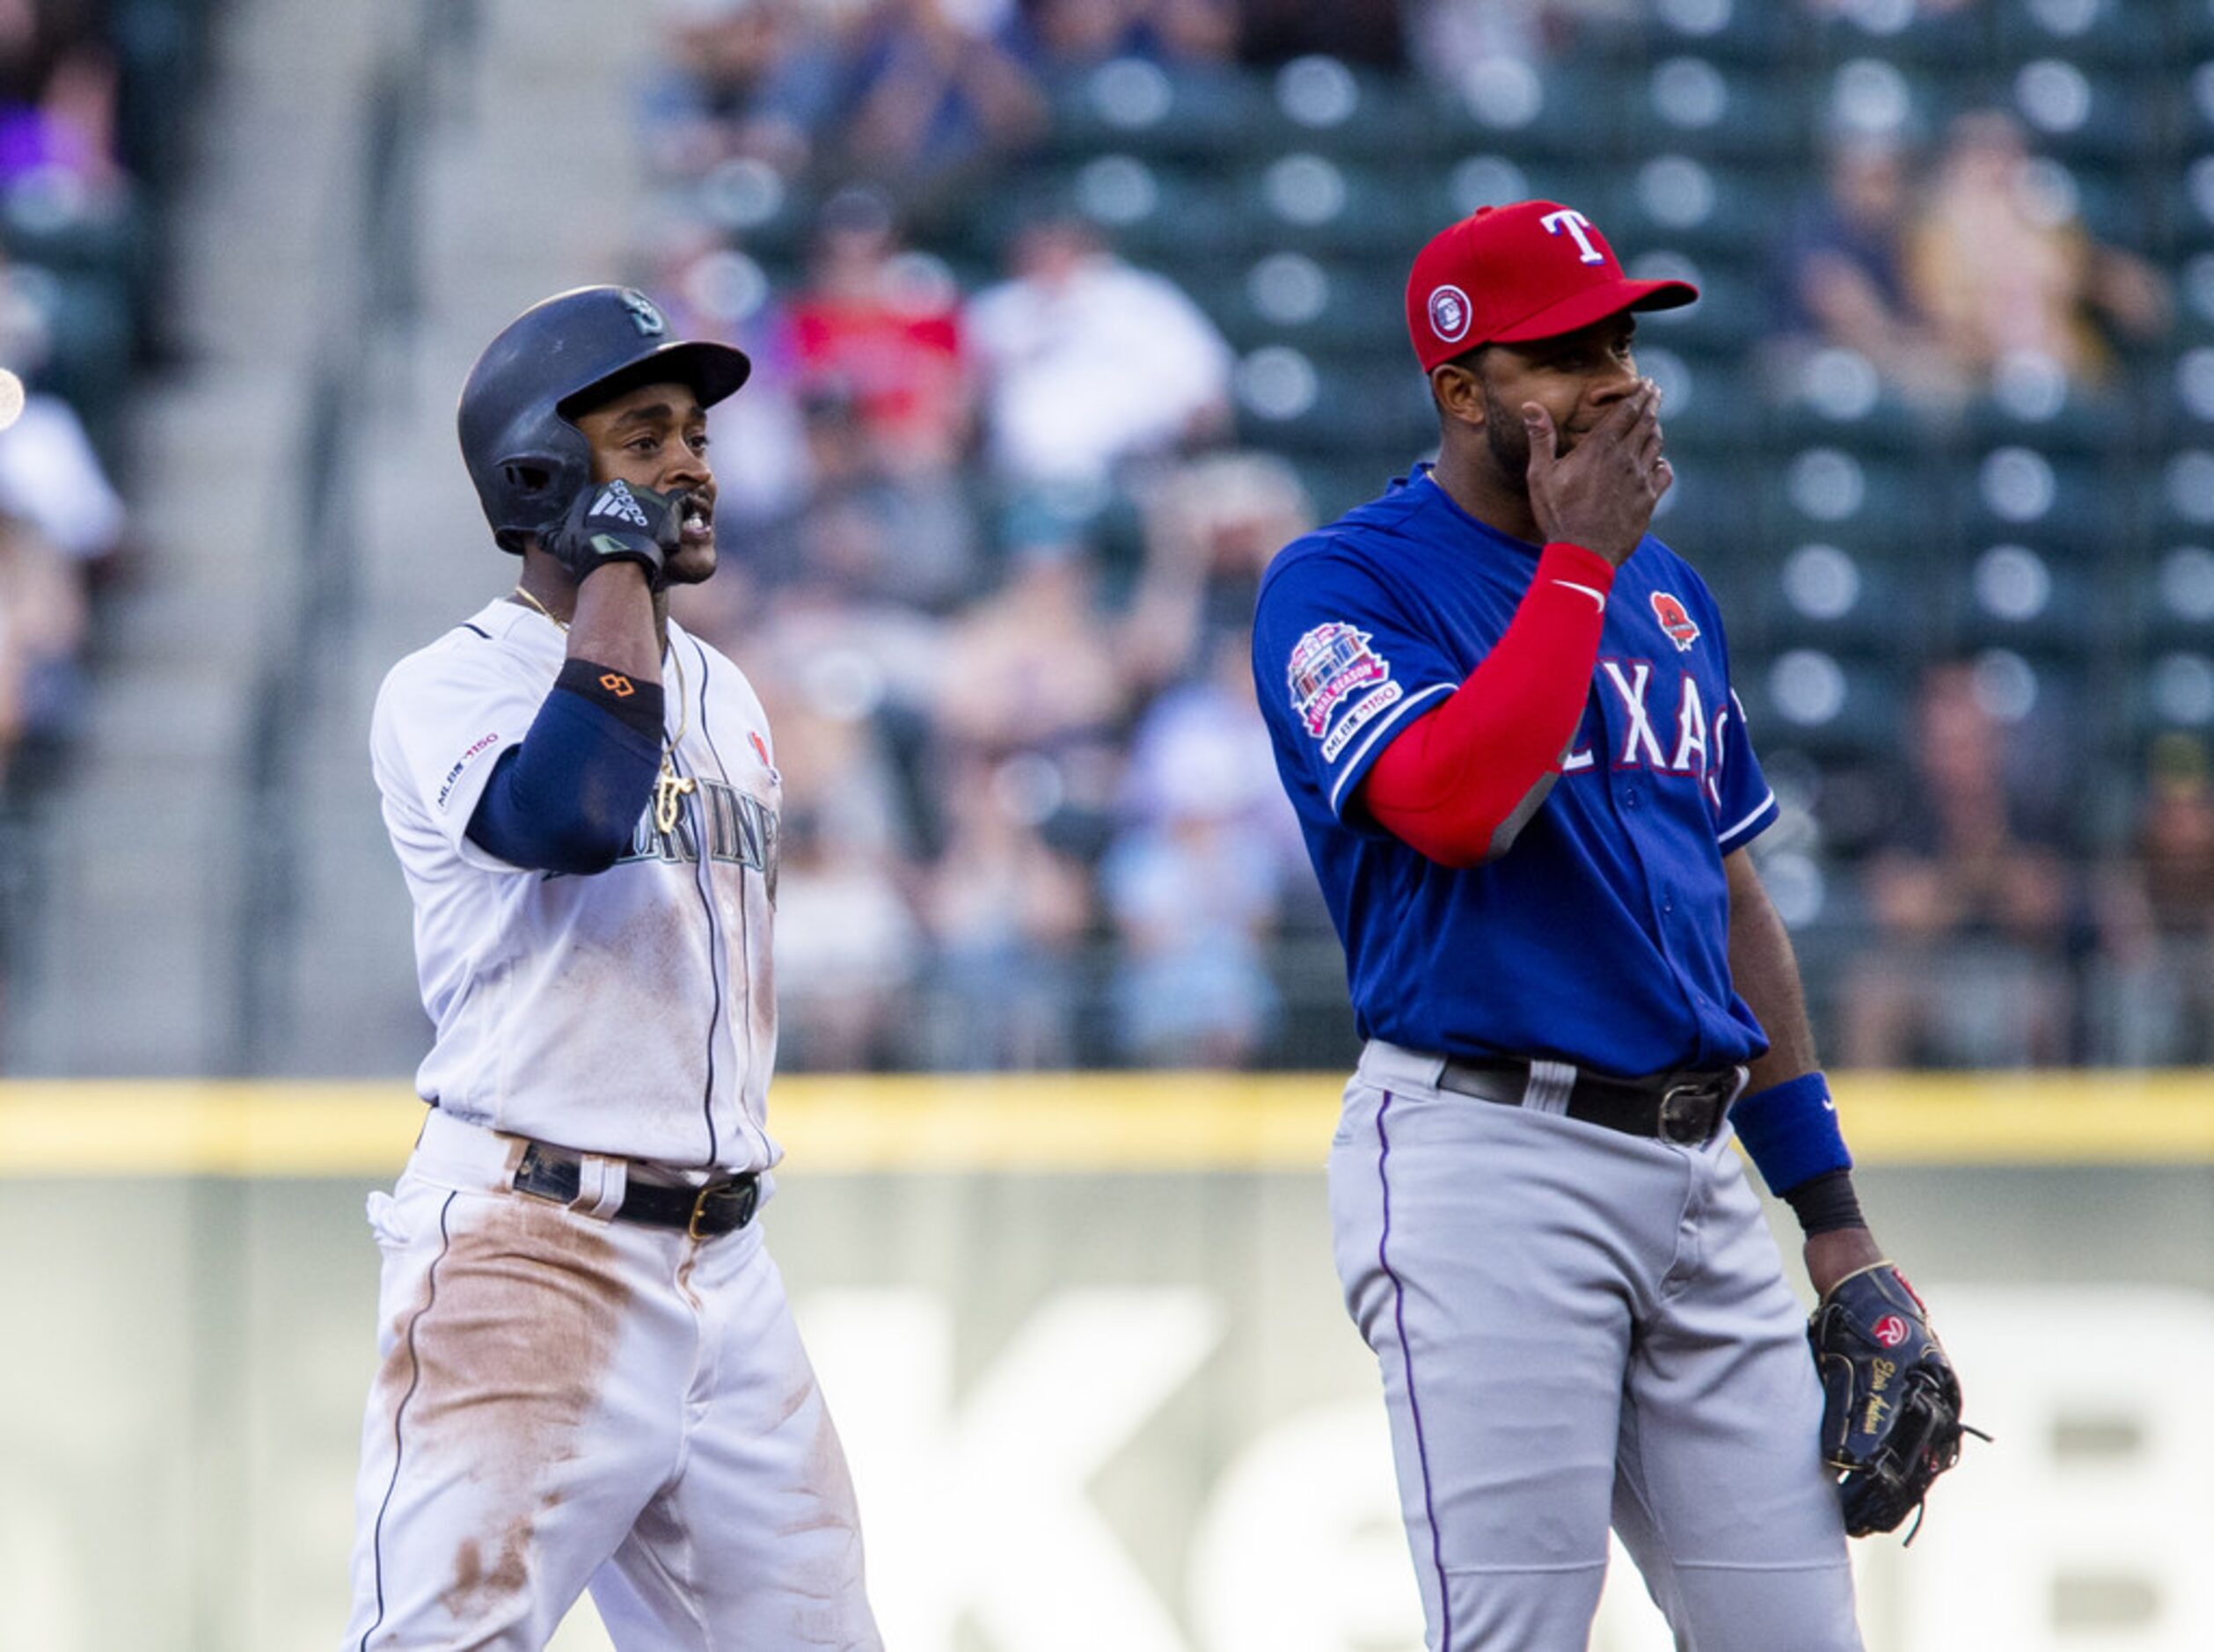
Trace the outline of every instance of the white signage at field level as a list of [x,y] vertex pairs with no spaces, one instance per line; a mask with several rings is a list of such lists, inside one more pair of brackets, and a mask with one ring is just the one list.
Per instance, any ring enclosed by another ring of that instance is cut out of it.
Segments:
[[[869,1544],[872,1587],[888,1646],[900,1652],[952,1652],[962,1622],[1002,1652],[1419,1652],[1421,1629],[1379,1400],[1365,1393],[1309,1407],[1253,1435],[1206,1488],[1180,1586],[1151,1580],[1091,1495],[1090,1482],[1198,1371],[1225,1334],[1224,1305],[1201,1290],[1183,1288],[1070,1290],[1049,1297],[957,1394],[952,1303],[929,1291],[880,1290],[819,1293],[800,1305],[804,1330],[853,1461]],[[2154,1287],[2020,1288],[1936,1284],[1927,1293],[1966,1383],[1970,1419],[1998,1436],[1941,1483],[1913,1550],[1882,1538],[1855,1545],[1869,1652],[1947,1652],[2002,1645],[2013,1652],[2200,1652],[2214,1616],[2214,1300],[2197,1291]],[[1592,1652],[1665,1652],[1670,1640],[1618,1546]],[[606,1641],[583,1611],[554,1642],[554,1652],[593,1652]]]
[[1963,1374],[1969,1418],[1997,1437],[1991,1445],[1969,1441],[1969,1460],[1939,1486],[1926,1528],[1896,1573],[1899,1652],[1955,1652],[1978,1646],[2038,1652],[2199,1652],[2214,1644],[2214,1306],[2203,1293],[2152,1286],[1954,1287],[1930,1295],[1937,1327]]

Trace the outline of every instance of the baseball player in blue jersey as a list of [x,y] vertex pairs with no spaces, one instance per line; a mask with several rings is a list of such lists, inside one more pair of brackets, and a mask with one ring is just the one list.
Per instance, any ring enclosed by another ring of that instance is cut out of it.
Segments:
[[780,783],[760,701],[735,665],[668,617],[668,588],[710,578],[717,562],[705,409],[741,387],[750,363],[727,346],[675,340],[652,302],[632,289],[595,286],[553,296],[509,324],[471,369],[458,409],[462,449],[497,543],[521,559],[516,586],[391,669],[376,699],[370,744],[385,819],[413,900],[419,976],[435,1034],[417,1083],[431,1110],[398,1186],[369,1200],[382,1252],[378,1371],[365,1411],[347,1648],[540,1648],[587,1586],[622,1652],[881,1648],[866,1596],[855,1498],[840,1446],[756,1221],[778,1154],[764,1115],[777,1036],[771,966]]
[[[1816,1060],[1790,946],[1744,849],[1777,815],[1733,692],[1721,618],[1699,577],[1647,527],[1670,482],[1655,389],[1633,367],[1636,315],[1695,299],[1685,283],[1627,280],[1600,230],[1573,208],[1539,201],[1486,209],[1436,235],[1416,259],[1407,292],[1408,326],[1441,418],[1438,460],[1279,554],[1259,594],[1253,664],[1278,762],[1342,943],[1363,1051],[1331,1153],[1330,1192],[1338,1264],[1350,1312],[1378,1357],[1432,1648],[1560,1652],[1587,1645],[1613,1526],[1684,1648],[1718,1652],[1837,1652],[1860,1647],[1845,1535],[1895,1526],[1957,1450],[1959,1392],[1921,1309],[1862,1222],[1835,1112]],[[1803,1222],[1809,1279],[1823,1299],[1813,1349],[1732,1136]]]

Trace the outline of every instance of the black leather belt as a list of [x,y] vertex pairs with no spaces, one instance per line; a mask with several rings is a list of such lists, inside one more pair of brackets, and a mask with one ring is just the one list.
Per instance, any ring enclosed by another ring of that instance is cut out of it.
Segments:
[[[629,1181],[614,1219],[680,1230],[697,1239],[712,1238],[743,1228],[755,1215],[759,1201],[759,1175],[750,1173],[693,1188]],[[536,1141],[528,1144],[511,1186],[519,1193],[569,1204],[578,1198],[581,1183],[581,1157]]]
[[[1577,1068],[1562,1112],[1570,1118],[1627,1133],[1685,1145],[1702,1145],[1717,1133],[1743,1080],[1743,1070],[1735,1067],[1714,1071],[1677,1071],[1633,1078],[1617,1078]],[[1436,1083],[1442,1089],[1507,1105],[1524,1105],[1528,1098],[1531,1064],[1520,1060],[1464,1060],[1449,1057]]]

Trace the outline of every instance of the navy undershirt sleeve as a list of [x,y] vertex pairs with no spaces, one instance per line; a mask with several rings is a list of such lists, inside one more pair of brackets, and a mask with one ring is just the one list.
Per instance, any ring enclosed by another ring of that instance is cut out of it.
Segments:
[[511,865],[556,873],[587,874],[606,870],[629,848],[659,767],[664,698],[661,685],[639,683],[595,663],[568,661],[520,743],[501,755],[471,818],[467,836],[479,847]]

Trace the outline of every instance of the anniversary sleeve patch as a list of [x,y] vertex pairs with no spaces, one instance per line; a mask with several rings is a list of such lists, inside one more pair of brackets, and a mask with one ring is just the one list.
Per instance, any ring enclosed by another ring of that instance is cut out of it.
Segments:
[[1332,621],[1306,631],[1293,646],[1285,675],[1291,707],[1307,735],[1318,742],[1325,762],[1335,761],[1359,730],[1402,698],[1403,687],[1391,677],[1391,665],[1372,647],[1373,632],[1361,631],[1348,623]]

